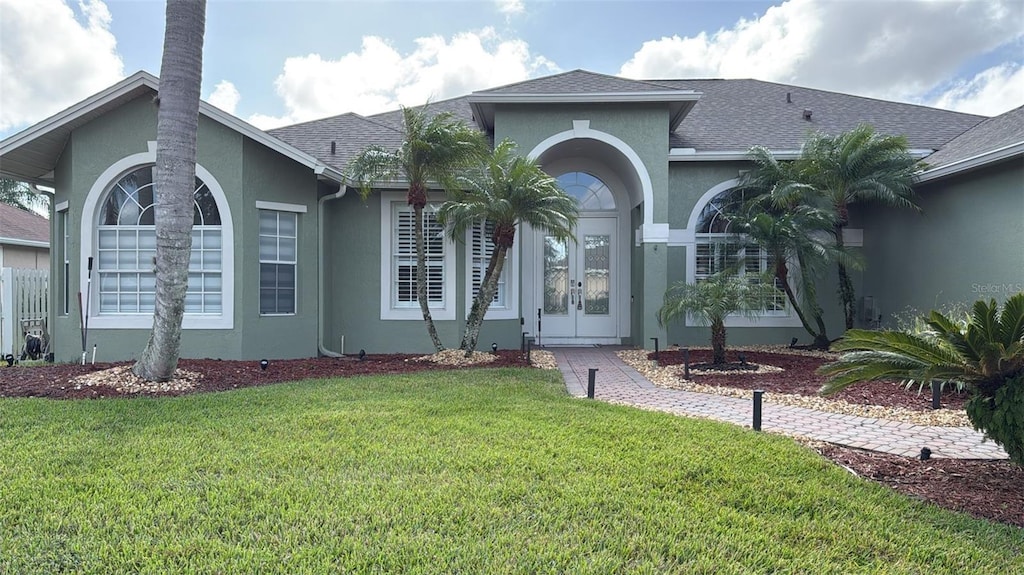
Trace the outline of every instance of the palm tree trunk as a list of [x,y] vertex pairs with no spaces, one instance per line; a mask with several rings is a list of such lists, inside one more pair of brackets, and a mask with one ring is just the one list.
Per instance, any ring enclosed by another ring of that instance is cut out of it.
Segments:
[[508,247],[502,245],[497,246],[490,259],[477,296],[474,300],[467,322],[464,335],[460,349],[464,350],[467,358],[471,355],[477,344],[481,327],[487,311],[496,293],[498,280],[502,271]]
[[155,193],[156,275],[154,323],[149,340],[133,369],[136,375],[149,381],[165,381],[171,378],[177,366],[180,352],[181,329],[187,288],[193,217],[193,200],[199,103],[202,69],[202,54],[205,26],[205,0],[168,0],[166,10],[166,27],[158,101],[157,146],[155,172]]
[[827,350],[830,346],[830,341],[827,335],[827,330],[823,318],[823,311],[817,300],[814,279],[808,272],[808,266],[805,265],[802,258],[798,257],[801,267],[801,285],[804,291],[807,304],[818,328],[817,332],[810,332],[814,338],[813,347],[818,349]]
[[712,363],[715,365],[721,365],[726,363],[726,356],[725,352],[726,346],[726,329],[722,321],[716,321],[711,324],[712,335],[711,339],[713,351],[713,358]]
[[[855,291],[847,269],[844,263],[837,262],[839,281],[839,294],[844,313],[846,330],[854,328],[855,310]],[[839,250],[843,250],[844,246],[843,233],[843,224],[837,224],[833,233],[834,233],[836,245]]]
[[413,204],[414,210],[414,232],[416,244],[417,264],[416,271],[417,297],[429,335],[436,352],[440,352],[444,349],[431,315],[427,293],[426,259],[423,223],[423,213],[424,205],[418,202]]

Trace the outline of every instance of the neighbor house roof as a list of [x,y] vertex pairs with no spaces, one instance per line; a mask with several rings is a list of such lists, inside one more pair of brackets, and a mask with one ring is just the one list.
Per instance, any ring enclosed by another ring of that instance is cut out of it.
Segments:
[[[429,103],[431,111],[450,113],[468,123],[480,123],[479,115],[489,113],[480,104],[492,106],[496,103],[553,103],[562,95],[566,101],[600,101],[610,95],[652,101],[675,102],[683,114],[677,127],[669,133],[669,159],[678,160],[742,159],[753,145],[764,145],[782,155],[797,153],[810,132],[838,133],[868,122],[880,133],[905,135],[912,150],[924,157],[982,121],[985,117],[920,106],[755,80],[696,79],[692,80],[631,80],[579,70],[480,91],[461,97]],[[269,133],[341,170],[357,151],[371,144],[397,148],[394,131],[403,131],[401,109],[364,117],[347,114],[273,130]],[[336,153],[328,156],[331,141],[336,142]]]
[[9,205],[0,203],[0,244],[20,245],[34,247],[49,247],[49,237],[50,227],[49,220],[37,214]]
[[[142,97],[151,97],[158,92],[158,79],[147,72],[140,71],[110,87],[0,142],[0,176],[33,183],[48,185],[53,185],[53,170],[73,130],[135,99]],[[342,180],[341,174],[314,157],[300,150],[201,100],[199,109],[200,113],[305,166],[313,169],[316,174],[337,182]]]
[[974,169],[1011,158],[1024,156],[1024,105],[1003,114],[987,119],[948,142],[925,160],[929,167],[919,178],[922,182]]

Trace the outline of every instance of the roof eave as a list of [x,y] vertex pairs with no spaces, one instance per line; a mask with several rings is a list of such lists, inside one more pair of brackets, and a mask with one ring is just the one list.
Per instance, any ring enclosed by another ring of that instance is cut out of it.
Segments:
[[1024,141],[1022,141],[954,162],[919,172],[917,179],[919,183],[936,180],[981,168],[985,166],[1018,156],[1024,156]]
[[[148,72],[140,71],[112,86],[0,142],[0,157],[31,143],[35,139],[53,131],[60,129],[105,105],[114,102],[141,87],[148,87],[159,94],[159,80]],[[344,183],[344,178],[340,172],[311,156],[232,115],[227,113],[204,101],[200,101],[199,110],[201,114],[313,170],[319,176],[337,183]],[[37,176],[0,169],[1,175],[17,180],[52,186],[53,181]],[[51,174],[58,157],[48,159]]]
[[51,243],[41,241],[29,240],[14,238],[0,237],[0,244],[7,245],[12,245],[24,247],[43,248],[49,249]]
[[633,92],[554,93],[518,93],[514,94],[478,92],[471,94],[468,98],[476,123],[482,130],[489,131],[493,129],[493,118],[495,104],[578,104],[607,103],[668,103],[671,107],[670,130],[675,130],[703,94],[692,90],[665,90],[663,91]]

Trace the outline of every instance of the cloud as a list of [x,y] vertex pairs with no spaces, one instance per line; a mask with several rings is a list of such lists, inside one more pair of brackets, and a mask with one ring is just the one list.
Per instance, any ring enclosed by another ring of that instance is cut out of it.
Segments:
[[0,79],[0,131],[16,128],[42,119],[124,78],[122,60],[117,51],[116,40],[110,30],[111,16],[107,6],[99,0],[83,0],[76,5],[80,14],[76,15],[70,6],[59,0],[35,0],[28,2],[13,0],[0,0]]
[[220,109],[231,114],[234,114],[238,103],[241,97],[239,92],[232,82],[225,80],[221,80],[215,87],[213,92],[207,100],[211,104]]
[[494,0],[495,3],[499,11],[507,17],[524,13],[525,9],[525,5],[523,0]]
[[1016,0],[977,2],[969,0],[946,1],[842,2],[819,0],[790,0],[768,9],[759,19],[742,19],[730,28],[689,37],[672,36],[646,42],[620,69],[620,75],[634,78],[695,77],[755,78],[883,98],[916,101],[958,73],[971,59],[1024,38],[1024,4]]
[[933,106],[964,112],[991,116],[1001,114],[1024,104],[1024,66],[1012,63],[1005,63],[984,70],[968,80],[956,81],[931,102]]
[[459,33],[448,39],[438,35],[415,39],[415,49],[410,53],[402,55],[385,39],[375,36],[363,37],[360,51],[348,53],[334,60],[315,54],[288,58],[275,83],[276,92],[283,99],[286,111],[282,116],[253,115],[247,120],[262,129],[334,115],[351,111],[366,115],[395,109],[400,105],[420,105],[429,99],[438,100],[464,95],[474,90],[510,83],[559,70],[554,63],[540,56],[532,56],[527,43],[519,39],[502,39],[491,27],[479,31]]

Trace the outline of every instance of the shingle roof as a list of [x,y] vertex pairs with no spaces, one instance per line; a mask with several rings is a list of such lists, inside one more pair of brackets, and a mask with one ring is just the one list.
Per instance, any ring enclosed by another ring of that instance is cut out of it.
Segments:
[[[810,132],[817,131],[834,134],[852,129],[861,123],[868,123],[881,133],[906,135],[911,148],[937,149],[950,140],[982,121],[985,117],[910,104],[900,103],[750,79],[702,79],[698,80],[663,80],[651,81],[682,89],[691,89],[704,94],[670,138],[670,147],[722,151],[743,151],[755,145],[762,145],[774,150],[798,150]],[[804,120],[804,110],[811,110],[811,120]]]
[[[402,139],[401,129],[382,122],[351,113],[341,115],[280,128],[268,130],[269,134],[339,170],[344,170],[349,160],[362,150],[371,145],[377,145],[389,149],[396,149],[401,145]],[[332,155],[331,143],[335,142],[335,150]]]
[[925,159],[926,163],[932,168],[953,163],[970,158],[1011,145],[1024,142],[1024,105],[1003,114],[985,120],[943,145],[941,149]]
[[488,94],[569,94],[602,93],[653,92],[677,89],[673,87],[591,72],[578,69],[562,73],[524,81],[476,92]]
[[[704,94],[669,138],[669,148],[693,148],[699,151],[743,152],[755,145],[763,145],[775,150],[798,150],[810,132],[819,131],[835,134],[868,122],[880,133],[905,135],[912,149],[938,149],[985,119],[981,116],[763,81],[744,79],[647,80],[636,81],[579,70],[563,73],[482,91],[474,94],[517,94],[647,92],[695,91]],[[353,155],[371,143],[394,149],[401,143],[402,112],[395,110],[366,117],[348,114],[268,131],[272,135],[338,169],[342,169]],[[474,119],[469,96],[429,103],[432,111],[449,112],[472,125]],[[331,141],[337,142],[335,155],[330,155]],[[811,110],[811,120],[804,120],[804,110]]]
[[49,220],[37,214],[12,206],[0,203],[0,244],[5,239],[11,239],[38,242],[49,243],[49,237],[50,227]]

